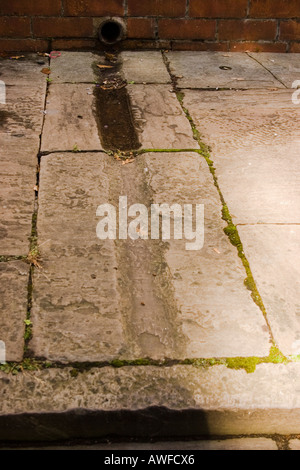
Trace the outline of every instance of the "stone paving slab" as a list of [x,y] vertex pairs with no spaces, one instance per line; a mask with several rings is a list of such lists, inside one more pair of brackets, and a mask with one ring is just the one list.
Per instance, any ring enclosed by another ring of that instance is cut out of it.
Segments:
[[27,255],[29,250],[32,225],[32,217],[35,207],[35,195],[34,190],[36,183],[36,172],[38,144],[33,137],[18,137],[7,134],[0,136],[0,173],[1,177],[0,194],[1,219],[0,222],[0,255],[14,256]]
[[51,67],[51,78],[54,83],[94,83],[95,79],[95,75],[93,65],[99,63],[101,56],[96,53],[88,52],[84,52],[60,51],[60,56],[54,58],[55,54],[54,53],[50,63]]
[[[124,166],[124,174],[120,173],[123,165],[105,154],[62,154],[43,157],[41,165],[41,184],[39,202],[38,232],[43,261],[43,271],[35,271],[32,320],[35,325],[33,338],[30,345],[36,355],[59,361],[104,361],[116,358],[149,357],[156,359],[172,356],[178,357],[176,342],[181,333],[173,325],[174,307],[165,300],[168,290],[168,279],[161,264],[161,249],[148,248],[142,240],[140,244],[131,242],[116,243],[112,240],[99,240],[95,234],[99,218],[95,216],[98,205],[109,202],[119,204],[119,195],[128,195],[133,203],[141,201],[137,188],[144,189],[143,170],[136,169],[131,177],[126,172],[130,166]],[[152,275],[157,272],[157,281]]]
[[[0,255],[23,255],[28,253],[29,245],[29,238],[31,234],[32,216],[34,209],[34,188],[36,184],[37,158],[43,121],[43,115],[46,87],[45,75],[36,70],[36,64],[31,62],[23,62],[26,81],[15,63],[11,61],[2,70],[8,85],[6,89],[6,104],[0,104],[0,172],[1,176],[0,195],[0,200],[2,217],[0,223],[0,236],[1,242]],[[13,78],[16,71],[22,75],[23,79]],[[39,78],[43,74],[43,81]]]
[[260,364],[254,373],[248,374],[242,370],[233,370],[221,365],[205,368],[183,365],[164,367],[149,366],[91,369],[75,375],[70,368],[40,370],[12,376],[0,372],[1,389],[0,440],[54,440],[74,438],[98,438],[111,435],[137,437],[193,436],[197,435],[228,436],[259,434],[299,434],[300,397],[299,364]]
[[177,99],[170,85],[129,85],[128,90],[131,100],[140,141],[144,149],[188,149],[199,148],[196,142],[193,138],[191,128]]
[[96,105],[94,95],[94,86],[85,84],[51,84],[47,98],[46,114],[41,146],[42,152],[65,151],[72,151],[74,147],[81,150],[101,150],[102,148],[95,116],[96,110]]
[[8,86],[6,88],[6,104],[0,104],[0,139],[6,134],[18,136],[23,136],[35,138],[35,140],[39,142],[39,136],[42,128],[44,113],[43,115],[46,90],[46,81],[39,84],[23,84]]
[[0,314],[1,318],[0,329],[0,341],[5,342],[6,357],[6,361],[22,361],[23,358],[24,346],[25,321],[27,314],[28,280],[29,280],[29,265],[22,261],[12,261],[8,262],[0,262]]
[[51,360],[72,361],[89,361],[110,360],[121,353],[125,341],[120,310],[121,299],[118,289],[116,256],[112,239],[105,242],[96,238],[96,227],[99,220],[96,217],[96,210],[99,204],[109,201],[109,184],[106,175],[105,161],[106,156],[102,154],[63,154],[44,156],[41,163],[41,183],[39,197],[39,213],[38,222],[39,244],[43,261],[43,269],[34,271],[34,296],[32,319],[35,325],[31,347],[37,356],[44,356]]
[[[187,358],[237,356],[267,356],[270,348],[270,332],[260,311],[253,302],[243,282],[246,275],[235,250],[224,235],[220,201],[204,159],[195,152],[148,152],[127,164],[101,152],[101,145],[92,152],[62,153],[43,155],[41,161],[38,220],[38,236],[42,268],[33,270],[32,336],[27,353],[54,363],[35,371],[25,370],[17,375],[0,373],[0,440],[92,439],[113,434],[121,437],[172,437],[300,434],[299,363],[279,364],[260,364],[253,373],[196,361],[206,367],[179,364]],[[246,254],[267,310],[268,319],[276,341],[283,353],[299,353],[298,311],[299,243],[298,225],[289,225],[299,206],[296,158],[299,143],[298,108],[288,105],[290,92],[249,55],[230,70],[220,70],[220,56],[212,54],[212,64],[224,74],[240,71],[242,75],[230,76],[236,87],[255,87],[256,99],[250,91],[230,92],[185,91],[192,116],[206,143],[213,137],[212,154],[222,193],[227,189],[221,174],[230,175],[236,183],[229,188],[225,198],[235,222],[240,224],[247,201],[233,210],[232,194],[254,185],[260,156],[264,159],[265,191],[259,192],[256,184],[253,212],[245,212],[245,225],[238,225]],[[206,227],[204,249],[187,257],[182,241],[163,242],[139,240],[99,240],[96,235],[98,205],[108,202],[116,206],[120,195],[128,195],[128,204],[160,202],[194,203],[199,198],[205,205]],[[26,229],[19,232],[21,201],[28,193],[17,189],[31,188],[35,157],[29,149],[35,149],[39,127],[38,106],[34,107],[32,130],[26,108],[16,102],[11,110],[24,110],[22,121],[9,116],[6,122],[7,128],[0,136],[5,143],[1,168],[6,180],[3,192],[9,191],[9,209],[6,227],[16,230],[15,240],[2,230],[3,237],[7,236],[7,254],[24,252],[24,238],[29,227],[29,204],[25,211]],[[169,84],[148,85],[132,84],[128,88],[134,108],[143,147],[157,149],[198,148],[189,124]],[[22,361],[24,322],[27,306],[28,265],[20,261],[2,262],[0,266],[3,309],[3,340],[9,345],[9,360]],[[71,141],[86,129],[74,121],[75,93],[71,102],[73,87],[81,90],[81,111],[92,96],[86,88],[93,87],[83,66],[75,84],[69,83],[67,74],[61,77],[63,83],[51,82],[49,90],[62,90],[56,104],[62,115],[60,128],[53,120],[45,138],[51,143],[66,142],[65,150],[71,151],[76,143]],[[268,192],[275,190],[270,175],[281,189],[284,202],[291,201],[291,210],[269,211],[268,217],[276,215],[276,225],[249,225],[251,216],[259,217],[259,198],[266,204]],[[14,83],[26,84],[30,81],[45,86],[45,76],[35,62],[36,56],[21,75],[21,62],[16,61],[19,75]],[[253,154],[256,146],[260,153],[248,163],[256,164],[250,180],[239,159]],[[179,81],[180,86],[195,86],[188,66]],[[16,329],[9,338],[5,322],[8,314],[16,321]],[[93,127],[97,124],[89,102],[87,112]],[[81,150],[89,150],[86,132]],[[6,77],[12,78],[17,71],[9,68]],[[229,103],[236,100],[238,105],[229,112]],[[126,359],[132,361],[132,367],[125,367]],[[262,92],[260,86],[276,89]],[[68,135],[66,121],[73,128]],[[224,54],[221,59],[230,59],[231,54]],[[242,173],[248,177],[239,182]],[[238,358],[232,365],[241,365]],[[279,298],[278,289],[285,294]]]
[[300,440],[298,439],[293,439],[289,441],[289,449],[292,450],[300,450]]
[[256,61],[244,53],[204,52],[171,51],[166,54],[170,67],[171,73],[178,78],[178,84],[179,88],[198,88],[205,89],[211,88],[215,89],[230,88],[238,89],[278,87],[283,89],[282,83],[278,80],[268,71]]
[[250,263],[251,268],[268,314],[268,318],[276,343],[285,355],[300,355],[300,328],[299,324],[300,306],[299,294],[300,290],[300,270],[299,266],[300,248],[300,225],[254,225],[252,226],[239,226],[238,228],[243,244],[245,253]]
[[44,104],[46,89],[46,79],[44,74],[40,73],[41,65],[36,63],[37,56],[31,55],[25,61],[4,60],[0,62],[0,78],[6,83],[6,104],[0,104],[0,172],[1,176],[0,195],[1,214],[0,231],[0,238],[1,242],[0,255],[24,255],[28,253],[34,207],[34,187],[36,183],[36,175],[37,157],[40,141],[40,134],[42,129]]
[[[25,57],[18,60],[10,59],[0,59],[0,80],[4,81],[7,87],[14,86],[14,87],[23,86],[29,86],[33,84],[36,86],[42,86],[46,85],[46,77],[48,76],[41,72],[42,69],[49,66],[49,60],[45,57],[41,57],[36,54],[25,54]],[[17,55],[12,54],[12,57]],[[19,54],[20,57],[23,54]]]
[[[243,356],[253,355],[268,356],[270,346],[268,330],[262,314],[251,298],[243,282],[246,274],[236,252],[223,232],[224,224],[221,220],[221,204],[205,160],[196,153],[154,153],[138,159],[135,164],[125,165],[104,154],[70,154],[50,155],[42,158],[39,203],[38,231],[44,270],[34,272],[34,298],[32,314],[33,336],[30,346],[36,356],[59,361],[100,361],[148,357],[155,360],[169,358]],[[128,197],[128,205],[142,203],[149,207],[152,199],[157,203],[206,204],[206,245],[202,252],[186,252],[184,240],[170,243],[168,250],[155,240],[124,241],[100,240],[96,237],[96,210],[98,206],[109,201],[117,207],[118,197],[124,195]]]
[[188,339],[186,350],[187,357],[210,357],[267,355],[270,346],[268,332],[261,311],[253,302],[248,291],[244,285],[246,274],[235,248],[231,245],[223,230],[226,224],[221,218],[221,202],[204,158],[195,153],[187,154],[181,153],[147,154],[146,161],[148,180],[153,192],[154,203],[161,204],[166,201],[170,204],[204,204],[205,219],[203,248],[198,251],[186,251],[187,240],[170,240],[166,258],[172,276],[176,299],[184,333]]
[[299,80],[300,74],[300,54],[298,53],[289,54],[281,53],[257,53],[251,52],[247,54],[252,57],[261,64],[268,70],[282,83],[288,88],[292,88],[293,81]]
[[235,223],[299,223],[300,185],[298,166],[298,159],[300,152],[300,134],[299,130],[300,118],[299,108],[292,103],[290,91],[255,91],[233,92],[225,91],[217,93],[186,90],[184,102],[202,136],[202,141],[211,146],[213,159],[222,193],[229,207]]
[[162,55],[160,51],[125,51],[120,54],[122,62],[122,72],[125,78],[128,82],[143,83],[163,83],[161,84],[171,83],[171,79],[163,60]]

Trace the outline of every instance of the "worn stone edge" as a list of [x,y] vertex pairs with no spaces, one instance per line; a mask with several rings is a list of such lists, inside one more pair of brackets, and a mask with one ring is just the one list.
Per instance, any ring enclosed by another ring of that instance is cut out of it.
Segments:
[[[254,373],[248,374],[242,370],[231,370],[223,366],[204,368],[183,365],[167,367],[137,366],[94,368],[75,375],[70,367],[25,372],[15,375],[0,373],[0,382],[9,389],[9,394],[3,395],[0,416],[0,440],[5,441],[50,441],[77,438],[97,438],[110,436],[147,438],[156,437],[229,436],[263,434],[300,434],[300,386],[299,381],[300,363],[287,364],[260,364]],[[91,385],[95,383],[100,385],[97,394]],[[32,382],[37,386],[32,389]]]

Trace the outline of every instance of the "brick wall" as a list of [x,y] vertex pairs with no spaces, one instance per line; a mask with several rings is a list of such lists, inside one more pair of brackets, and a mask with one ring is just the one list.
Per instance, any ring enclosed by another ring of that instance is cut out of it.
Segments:
[[300,0],[40,0],[0,0],[0,51],[46,51],[58,49],[79,49],[104,48],[97,39],[97,29],[103,16],[117,16],[123,18],[127,26],[127,38],[119,44],[120,48],[128,49],[137,48],[166,48],[176,50],[266,51],[283,52],[300,52]]

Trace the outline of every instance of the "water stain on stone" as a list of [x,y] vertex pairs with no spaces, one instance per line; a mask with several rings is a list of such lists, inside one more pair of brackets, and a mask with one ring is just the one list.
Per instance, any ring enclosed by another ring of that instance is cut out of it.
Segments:
[[10,117],[10,113],[4,110],[0,110],[0,127],[3,127],[7,121],[8,117]]
[[4,239],[6,238],[8,234],[7,230],[3,227],[0,227],[0,239]]
[[109,67],[97,68],[98,84],[95,90],[97,120],[100,138],[102,142],[103,147],[108,150],[119,150],[123,151],[132,150],[136,150],[141,147],[136,130],[130,99],[126,87],[127,82],[122,79],[120,72],[120,63],[115,63]]
[[23,126],[26,129],[33,129],[33,124],[29,118],[25,118],[19,115],[15,112],[14,111],[0,110],[0,128],[5,128],[5,129],[9,128],[13,129],[13,125],[15,124]]

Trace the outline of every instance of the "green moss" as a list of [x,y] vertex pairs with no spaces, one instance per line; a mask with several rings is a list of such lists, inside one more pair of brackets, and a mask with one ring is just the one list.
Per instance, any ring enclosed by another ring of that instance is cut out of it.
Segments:
[[290,357],[289,355],[289,360],[292,362],[300,362],[300,355],[291,355]]
[[148,359],[138,359],[132,362],[130,360],[130,365],[144,366],[151,365],[152,365],[152,362]]
[[245,357],[227,358],[226,363],[227,367],[233,369],[244,369],[248,373],[252,373],[255,371],[257,364],[268,363],[277,364],[282,363],[286,364],[286,363],[290,362],[280,351],[277,346],[273,345],[270,350],[269,356],[265,357]]
[[177,91],[176,94],[178,100],[181,105],[182,107],[183,105],[184,93],[181,91]]
[[24,322],[28,322],[30,323],[25,323],[26,327],[25,328],[24,336],[25,344],[32,338],[32,323],[28,320],[24,320]]
[[157,361],[152,361],[148,359],[142,358],[143,359],[129,360],[120,360],[116,359],[110,362],[110,365],[117,368],[128,366],[140,366],[157,365]]
[[116,368],[119,368],[124,366],[125,365],[124,362],[126,361],[116,360],[118,359],[111,361],[110,365]]
[[27,256],[22,255],[18,256],[11,256],[1,255],[0,258],[0,262],[6,262],[15,261],[22,260],[20,261],[25,261],[27,260]]
[[70,373],[71,377],[76,378],[79,374],[79,370],[74,368],[70,371]]
[[224,203],[223,202],[222,213],[222,219],[228,223],[228,224],[232,223],[232,219],[227,205]]
[[[69,372],[71,377],[76,378],[79,374],[92,369],[97,369],[109,366],[119,368],[129,366],[143,366],[166,367],[177,365],[191,365],[200,368],[208,368],[217,365],[224,365],[228,368],[238,370],[243,369],[248,373],[253,373],[258,365],[263,363],[280,364],[286,364],[292,361],[292,358],[288,358],[284,356],[275,344],[273,344],[267,357],[248,357],[198,358],[179,360],[168,360],[162,361],[152,360],[145,358],[130,360],[122,360],[116,359],[110,362],[82,363],[72,363],[66,364],[56,363],[52,363],[48,361],[39,361],[32,358],[25,358],[22,362],[18,363],[11,362],[0,365],[0,371],[15,375],[20,372],[26,371],[33,371],[42,370],[50,368],[54,368],[58,369],[65,368],[71,369]],[[295,356],[294,361],[300,361],[300,356]]]
[[19,363],[11,362],[3,364],[0,364],[0,370],[5,373],[9,374],[16,375],[21,372],[26,371],[36,371],[45,368],[47,363],[44,363],[31,358],[27,358],[23,360],[23,361]]
[[72,151],[73,153],[80,152],[80,150],[77,144],[78,143],[75,143],[72,149]]
[[232,245],[242,250],[242,245],[238,232],[237,227],[233,224],[229,224],[228,226],[224,228],[224,231],[225,233],[228,237]]
[[256,357],[246,357],[248,358],[240,357],[237,357],[233,358],[227,358],[226,361],[226,366],[231,369],[243,369],[248,373],[252,373],[255,371],[256,367],[261,361],[261,359]]
[[281,353],[281,351],[276,347],[278,346],[273,345],[271,348],[269,356],[266,361],[266,362],[275,363],[273,364],[283,363],[287,364],[286,363],[290,362],[288,358]]

